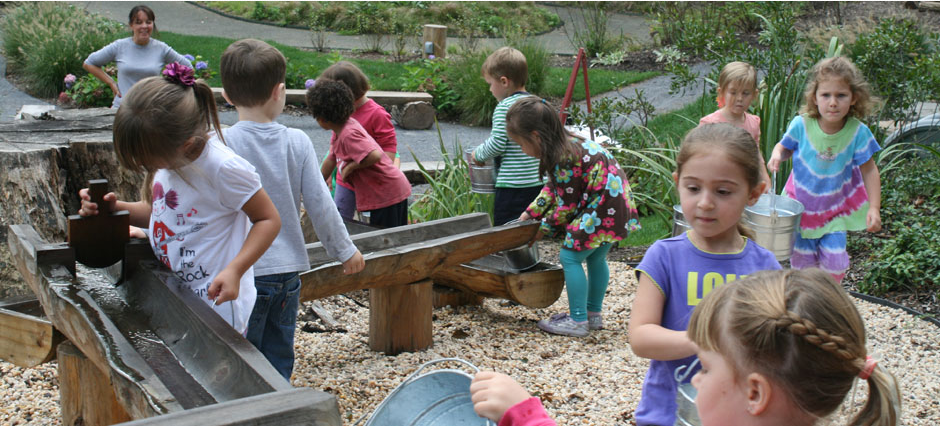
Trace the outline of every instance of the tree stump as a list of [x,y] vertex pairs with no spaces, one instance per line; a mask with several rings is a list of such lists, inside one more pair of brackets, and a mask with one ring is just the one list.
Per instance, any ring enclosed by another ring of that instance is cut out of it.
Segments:
[[[438,58],[446,58],[446,47],[447,27],[442,25],[425,24],[423,28],[423,45],[430,41],[433,45],[433,54]],[[429,54],[426,50],[423,50],[423,57],[427,58]]]
[[391,115],[401,128],[412,130],[423,130],[428,129],[433,125],[436,112],[433,106],[427,102],[408,102],[400,107],[398,106],[392,106]]
[[70,426],[110,425],[132,420],[117,400],[109,377],[103,373],[70,342],[64,342],[58,346],[58,376],[60,399],[60,406],[63,424]]
[[370,320],[369,341],[370,349],[390,355],[396,355],[403,352],[412,352],[426,349],[433,343],[432,322],[432,281],[424,280],[415,283],[370,289]]

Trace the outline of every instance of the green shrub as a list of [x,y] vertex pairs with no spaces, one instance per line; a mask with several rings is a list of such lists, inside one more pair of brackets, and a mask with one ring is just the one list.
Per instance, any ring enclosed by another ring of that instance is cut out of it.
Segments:
[[[492,51],[484,49],[476,52],[467,52],[463,55],[454,59],[450,59],[449,65],[446,71],[452,86],[457,95],[456,109],[460,116],[460,121],[473,125],[489,125],[492,120],[492,114],[499,101],[493,97],[489,90],[489,86],[481,75],[482,65]],[[550,68],[550,53],[536,40],[518,32],[514,34],[508,33],[507,44],[517,49],[526,57],[528,72],[528,79],[525,86],[527,92],[540,96],[546,87],[546,81]]]
[[457,58],[449,58],[450,64],[446,72],[457,95],[456,110],[462,122],[473,125],[487,125],[491,123],[493,111],[498,102],[489,91],[489,86],[483,78],[481,74],[482,65],[486,58],[492,51],[482,48],[479,52],[469,53]]
[[285,78],[285,85],[287,89],[305,89],[305,82],[309,79],[315,79],[319,75],[321,71],[317,69],[314,65],[299,63],[295,61],[288,61],[287,64]]
[[[868,118],[869,124],[884,120],[901,121],[912,118],[918,103],[930,99],[940,99],[940,50],[937,45],[938,35],[930,35],[910,19],[884,19],[871,32],[860,34],[850,50],[850,56],[870,83],[874,93],[881,98],[882,106],[879,112]],[[877,140],[883,140],[884,135],[880,128],[874,128]]]
[[[859,233],[850,233],[849,248],[860,246],[868,249],[868,256],[856,260],[868,273],[858,285],[860,291],[880,295],[896,290],[917,291],[932,291],[940,296],[940,244],[940,196],[940,154],[908,159],[908,161],[918,161],[918,167],[900,167],[888,169],[883,175],[883,199],[881,212],[884,225],[883,233],[889,234],[890,238],[875,238]],[[885,160],[887,156],[882,156],[879,160]]]
[[444,116],[453,114],[459,96],[454,89],[453,83],[450,79],[452,75],[449,71],[449,60],[432,58],[417,60],[405,64],[406,73],[401,79],[401,86],[403,91],[426,91],[434,97],[432,103],[438,113]]
[[4,53],[12,70],[24,77],[29,93],[41,97],[53,97],[64,89],[63,77],[67,74],[84,74],[82,64],[88,55],[123,35],[124,27],[112,21],[96,15],[89,15],[73,5],[51,2],[26,2],[10,10],[0,23],[3,34]]
[[78,79],[65,93],[66,93],[74,105],[82,108],[103,107],[110,107],[113,102],[114,95],[109,86],[90,74],[86,74]]

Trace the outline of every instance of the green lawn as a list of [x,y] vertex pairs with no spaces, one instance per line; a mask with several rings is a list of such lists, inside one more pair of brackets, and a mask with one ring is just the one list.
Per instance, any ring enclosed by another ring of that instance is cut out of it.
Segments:
[[[163,31],[157,37],[171,46],[181,54],[201,55],[209,63],[211,70],[218,71],[220,56],[227,46],[235,40],[218,37],[184,35]],[[369,78],[373,89],[378,90],[397,91],[401,90],[402,80],[406,73],[403,63],[379,60],[348,59],[360,67]],[[291,79],[290,68],[300,69],[310,74],[300,79],[314,78],[324,69],[340,58],[337,54],[324,54],[291,47],[267,40],[284,54],[289,64],[288,81]],[[609,91],[659,75],[657,72],[612,71],[592,68],[589,72],[591,93],[601,93]],[[545,92],[542,96],[559,98],[563,96],[571,73],[571,68],[552,68],[548,74]],[[584,100],[583,77],[579,76],[573,100]],[[208,82],[215,87],[221,86],[221,82],[218,75]]]

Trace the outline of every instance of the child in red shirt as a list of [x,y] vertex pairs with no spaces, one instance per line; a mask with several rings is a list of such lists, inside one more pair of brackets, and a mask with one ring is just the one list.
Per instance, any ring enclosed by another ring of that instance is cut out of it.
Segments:
[[[400,160],[397,150],[397,141],[395,129],[388,112],[373,100],[367,97],[367,92],[371,89],[368,77],[353,63],[346,61],[339,61],[326,69],[318,78],[318,82],[328,80],[338,81],[347,85],[353,93],[354,101],[354,111],[351,115],[380,146],[396,167],[400,167]],[[356,197],[351,185],[337,175],[334,200],[342,217],[346,219],[352,219],[356,209]],[[332,175],[336,167],[336,159],[332,152],[325,158],[320,170],[324,176]],[[330,181],[327,177],[327,182],[330,187]]]
[[351,117],[354,110],[354,99],[351,90],[343,83],[329,80],[319,82],[308,90],[306,96],[308,109],[321,127],[334,132],[329,146],[331,153],[335,156],[339,176],[353,187],[356,194],[356,208],[361,212],[369,212],[371,225],[383,228],[407,225],[407,200],[411,193],[410,183],[401,171],[393,163],[374,139],[369,135],[358,121]]

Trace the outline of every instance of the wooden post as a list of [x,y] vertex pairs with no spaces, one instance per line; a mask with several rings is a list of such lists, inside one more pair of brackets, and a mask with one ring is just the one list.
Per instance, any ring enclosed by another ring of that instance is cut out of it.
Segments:
[[[423,41],[422,46],[426,46],[428,42],[431,42],[433,46],[433,54],[438,58],[446,58],[446,47],[447,27],[442,25],[426,24],[423,28]],[[427,58],[429,54],[426,49],[422,49],[424,59]]]
[[370,320],[369,343],[370,349],[392,355],[423,350],[431,346],[433,342],[432,323],[432,283],[429,279],[414,283],[370,289]]
[[60,399],[60,406],[63,424],[70,426],[77,425],[109,425],[132,420],[116,398],[110,379],[92,362],[86,357],[70,342],[64,342],[58,346],[58,376]]

